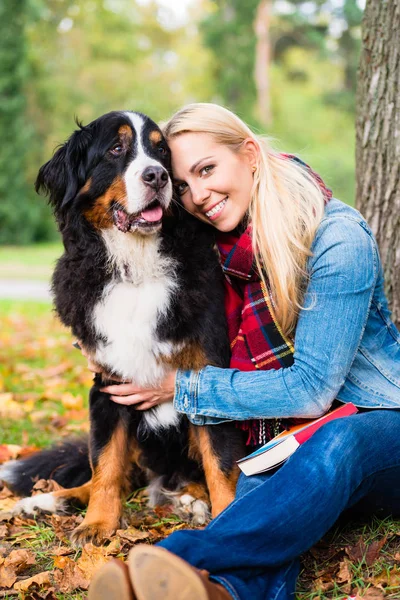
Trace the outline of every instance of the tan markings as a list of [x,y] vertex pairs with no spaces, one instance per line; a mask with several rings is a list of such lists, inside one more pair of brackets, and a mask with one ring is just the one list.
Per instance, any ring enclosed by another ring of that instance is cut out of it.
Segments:
[[209,504],[210,500],[208,492],[206,487],[204,484],[191,482],[179,490],[179,496],[186,494],[188,494],[195,498],[195,499],[202,500],[208,504]]
[[81,189],[80,188],[79,194],[87,193],[90,189],[92,183],[92,179],[90,177]]
[[160,357],[161,362],[171,365],[172,368],[189,369],[199,369],[210,363],[206,358],[204,351],[198,344],[190,343],[178,352],[169,357],[163,356]]
[[154,130],[150,132],[149,137],[150,141],[154,144],[156,145],[162,141],[162,135],[159,131],[155,130]]
[[122,206],[126,206],[127,193],[124,181],[118,176],[112,183],[106,192],[96,200],[93,206],[84,213],[86,218],[92,225],[98,229],[105,229],[113,226],[113,219],[111,205],[112,201],[117,201]]
[[124,146],[128,146],[132,141],[133,135],[131,127],[128,125],[123,125],[118,129],[118,133],[120,137],[120,139]]
[[141,464],[141,461],[142,451],[136,439],[132,438],[129,441],[129,459],[130,463],[139,467],[139,468],[143,468]]
[[129,490],[130,468],[127,433],[123,424],[118,424],[107,446],[102,450],[93,473],[89,505],[85,519],[73,535],[75,540],[98,539],[111,534],[119,525],[120,518],[122,511],[122,500]]
[[71,500],[76,499],[80,504],[85,505],[89,503],[92,480],[78,487],[71,488],[59,490],[52,493],[55,498],[65,500]]
[[233,501],[235,495],[236,485],[239,474],[239,468],[235,465],[231,473],[227,476],[222,472],[219,465],[217,456],[214,454],[207,428],[203,427],[198,427],[198,434],[199,446],[202,457],[202,461],[211,502],[212,512],[212,518],[216,517],[223,510]]
[[199,433],[199,428],[189,424],[188,439],[188,454],[189,458],[195,460],[199,463],[201,463],[201,454],[199,444],[199,438],[198,431]]

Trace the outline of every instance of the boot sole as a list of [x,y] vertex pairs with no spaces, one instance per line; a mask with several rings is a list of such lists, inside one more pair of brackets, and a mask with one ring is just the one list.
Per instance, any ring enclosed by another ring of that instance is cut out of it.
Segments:
[[192,568],[184,560],[162,548],[154,546],[136,546],[131,550],[127,561],[131,580],[134,584],[134,589],[138,600],[208,600],[208,594],[200,578]]
[[136,600],[132,592],[127,565],[118,559],[114,559],[100,569],[95,575],[89,587],[88,600]]

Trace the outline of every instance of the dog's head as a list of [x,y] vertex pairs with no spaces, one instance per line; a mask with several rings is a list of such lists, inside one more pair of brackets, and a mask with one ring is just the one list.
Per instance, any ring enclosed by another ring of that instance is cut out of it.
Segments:
[[35,187],[38,192],[42,190],[48,194],[61,230],[69,223],[72,215],[81,217],[96,230],[115,228],[124,233],[133,232],[148,236],[160,230],[163,214],[168,208],[172,199],[172,184],[170,176],[170,151],[158,126],[144,114],[133,112],[111,112],[76,130],[65,144],[56,151],[52,159],[40,168]]

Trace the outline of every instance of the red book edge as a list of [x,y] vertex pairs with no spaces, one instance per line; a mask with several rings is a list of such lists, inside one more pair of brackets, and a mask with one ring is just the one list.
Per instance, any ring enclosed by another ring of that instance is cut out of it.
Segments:
[[293,435],[300,445],[307,441],[319,428],[328,422],[357,413],[358,411],[357,407],[351,403],[346,403],[329,413],[318,419],[313,423],[304,427],[304,428],[297,432],[293,433]]

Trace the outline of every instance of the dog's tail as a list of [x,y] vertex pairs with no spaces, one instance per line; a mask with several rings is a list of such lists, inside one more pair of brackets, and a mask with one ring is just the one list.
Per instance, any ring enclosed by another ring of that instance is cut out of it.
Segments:
[[89,461],[88,438],[80,438],[61,442],[49,448],[38,452],[24,459],[10,461],[0,466],[0,477],[14,493],[20,496],[29,496],[36,482],[40,479],[53,479],[62,486],[68,488],[82,485],[91,479],[91,470]]

